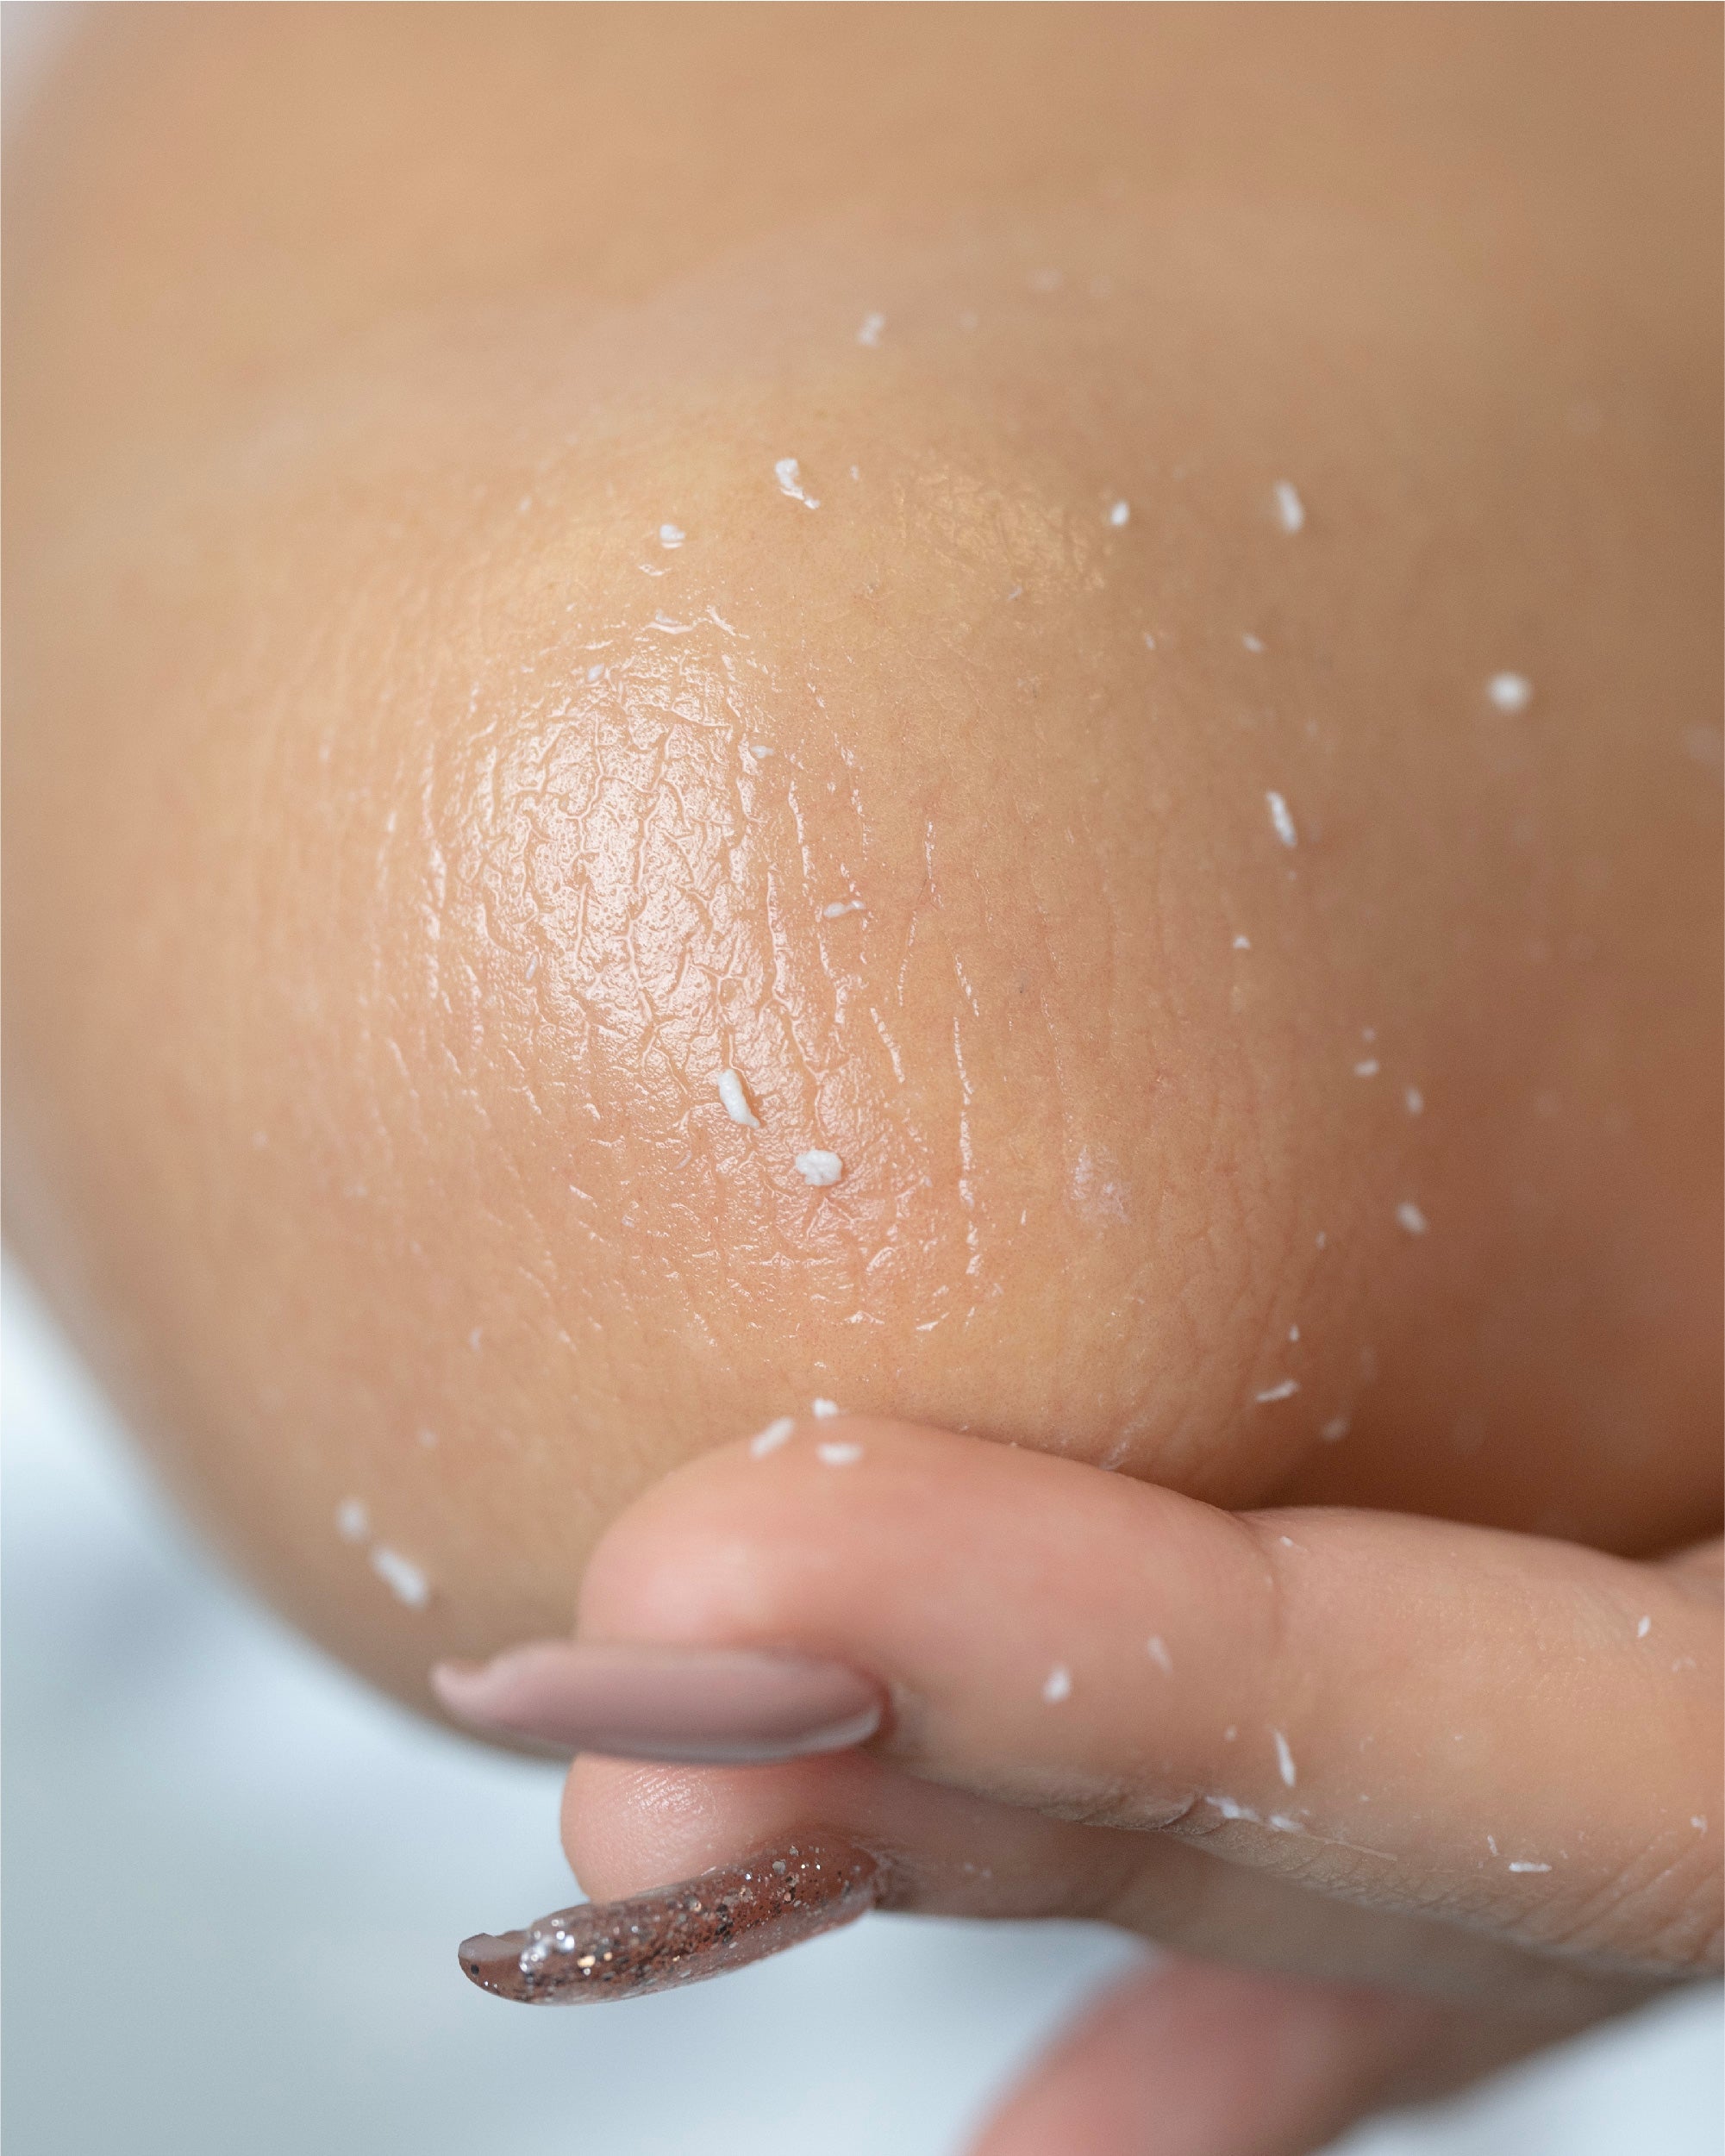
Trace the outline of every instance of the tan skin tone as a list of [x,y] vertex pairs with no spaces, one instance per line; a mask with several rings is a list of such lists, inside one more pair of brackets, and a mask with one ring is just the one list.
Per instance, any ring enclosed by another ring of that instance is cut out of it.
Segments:
[[[653,1623],[620,1581],[728,1502],[729,1440],[818,1396],[926,1428],[926,1519],[952,1546],[1017,1446],[1060,1453],[1109,1505],[1153,1483],[1206,1504],[1406,1510],[1653,1559],[1717,1530],[1718,972],[1716,20],[1703,10],[179,10],[98,16],[9,171],[7,1048],[9,1231],[191,1507],[268,1593],[342,1657],[422,1704],[431,1659],[566,1629],[598,1538],[671,1469],[699,1462],[620,1527],[584,1588],[584,1625],[621,1638]],[[1373,1999],[1215,1972],[1131,2009],[1108,2059],[1210,2059],[1220,2028],[1330,2015],[1335,2065],[1314,2094],[1262,2070],[1266,2119],[1194,2128],[1193,2151],[1302,2147],[1419,2072],[1452,2078],[1708,1957],[1716,1920],[1687,1847],[1647,1933],[1601,1942],[1547,1900],[1470,1918],[1509,1951],[1572,1944],[1590,1973],[1506,2035],[1499,1980],[1434,2037]],[[703,1778],[586,1763],[571,1853],[605,1893],[725,1853],[814,1767]],[[1036,1907],[1091,1909],[1221,1958],[1274,1932],[1278,1967],[1399,1982],[1431,1952],[1322,1945],[1342,1893],[1403,1934],[1405,1900],[1322,1875],[1297,1918],[1184,1919],[1062,1845],[1027,1857]],[[1049,1828],[1021,1781],[887,1738],[876,1764],[911,1812],[822,1783],[819,1801],[904,1852],[907,1905],[970,1907],[927,1850],[1034,1831],[1122,1840],[1118,1825]],[[1666,1575],[1616,1566],[1609,1578],[1703,1647],[1671,1701],[1672,1791],[1712,1773],[1706,1607]],[[789,1594],[766,1628],[922,1688],[915,1653]],[[351,1495],[434,1584],[427,1610],[399,1609],[331,1521]],[[1284,1897],[1284,1847],[1236,1826],[1227,1865],[1136,1831],[1131,1843]],[[1416,1903],[1446,1908],[1454,1847],[1436,1834]],[[757,1576],[810,1527],[765,1507]],[[1502,1708],[1533,1780],[1559,1740]],[[844,1159],[842,1181],[813,1192],[791,1162],[817,1144]],[[712,1079],[741,1070],[761,1128],[731,1123]],[[1115,2086],[1094,2056],[1026,2104]],[[1072,1633],[1101,1638],[1120,1602],[1105,1577]],[[1518,715],[1484,693],[1505,668],[1535,685]],[[861,1604],[891,1540],[844,1559]],[[1276,482],[1298,486],[1305,526],[1282,528]],[[1211,1984],[1271,1985],[1242,2015]],[[983,1812],[922,1815],[942,1784]],[[1622,1873],[1631,1815],[1597,1840]]]

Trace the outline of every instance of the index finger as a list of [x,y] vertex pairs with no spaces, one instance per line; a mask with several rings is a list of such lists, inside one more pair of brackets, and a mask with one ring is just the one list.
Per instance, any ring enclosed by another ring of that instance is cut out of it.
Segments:
[[1561,1948],[1615,1968],[1672,1974],[1704,1965],[1717,1953],[1718,1612],[1675,1576],[1572,1547],[1437,1522],[1338,1511],[1237,1515],[1059,1459],[902,1425],[852,1420],[803,1431],[761,1459],[738,1447],[683,1469],[631,1509],[599,1548],[583,1587],[580,1640],[692,1648],[768,1648],[852,1665],[886,1688],[891,1716],[870,1748],[898,1769],[1000,1803],[1198,1840],[1215,1854],[1384,1911],[1445,1917],[1523,1946]]

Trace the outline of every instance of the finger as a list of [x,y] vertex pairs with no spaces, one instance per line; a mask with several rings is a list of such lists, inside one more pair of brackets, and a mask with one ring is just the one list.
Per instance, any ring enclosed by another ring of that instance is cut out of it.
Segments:
[[1001,1805],[1191,1838],[1231,1860],[1385,1912],[1451,1918],[1526,1946],[1565,1947],[1643,1971],[1678,1973],[1716,1955],[1719,1716],[1718,1614],[1686,1577],[1560,1545],[1428,1522],[1340,1512],[1240,1517],[1054,1458],[901,1426],[855,1421],[802,1435],[761,1459],[741,1447],[681,1470],[630,1511],[600,1547],[583,1587],[582,1636],[600,1641],[784,1648],[851,1665],[885,1685],[893,1716],[870,1751],[909,1774]]
[[1278,1978],[1198,1963],[1172,1961],[1128,1977],[1088,2006],[1002,2103],[973,2146],[972,2156],[1040,2156],[1055,2148],[1079,2156],[1306,2156],[1376,2108],[1388,2088],[1440,2032],[1440,2009],[1384,1994]]
[[1453,2003],[1490,2003],[1534,2041],[1548,2040],[1634,2001],[1641,1989],[1556,1960],[1538,1960],[1487,1935],[1309,1892],[1297,1879],[1216,1859],[1200,1843],[1061,1819],[910,1775],[863,1750],[833,1756],[739,1770],[647,1765],[589,1753],[575,1760],[564,1794],[562,1835],[571,1865],[587,1891],[628,1923],[639,1922],[640,1899],[669,1881],[691,1880],[754,1852],[781,1852],[813,1833],[872,1852],[882,1865],[873,1900],[890,1910],[978,1917],[1103,1919],[1185,1952],[1270,1971],[1401,1990]]

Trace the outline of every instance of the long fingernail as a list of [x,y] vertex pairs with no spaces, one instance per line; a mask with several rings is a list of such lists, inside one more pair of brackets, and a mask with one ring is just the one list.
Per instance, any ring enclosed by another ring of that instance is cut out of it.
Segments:
[[484,1665],[444,1663],[433,1671],[433,1688],[452,1715],[478,1727],[580,1751],[669,1762],[741,1764],[779,1760],[840,1749],[865,1740],[880,1727],[884,1703],[879,1687],[841,1663],[762,1651],[582,1645],[553,1640],[512,1649]]
[[813,1834],[763,1851],[739,1864],[716,1867],[675,1886],[609,1903],[583,1905],[553,1913],[521,1931],[471,1937],[459,1948],[461,1968],[476,1985],[499,1997],[526,2003],[584,2003],[635,1997],[719,1975],[849,1922],[872,1907],[882,1891],[883,1872],[876,1858],[834,1839]]

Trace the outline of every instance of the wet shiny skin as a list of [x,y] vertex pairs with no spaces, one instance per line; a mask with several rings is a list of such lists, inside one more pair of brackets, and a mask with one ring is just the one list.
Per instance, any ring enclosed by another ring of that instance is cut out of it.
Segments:
[[[748,16],[720,28],[759,124],[712,109],[697,63],[652,24],[449,31],[222,22],[200,65],[243,81],[283,37],[315,106],[331,38],[379,102],[462,203],[453,236],[428,234],[356,158],[350,197],[305,209],[289,134],[242,144],[138,115],[138,82],[175,96],[184,28],[92,66],[66,132],[150,144],[135,241],[172,298],[91,324],[111,261],[90,209],[138,184],[95,158],[75,191],[28,146],[12,635],[7,991],[14,1231],[201,1515],[302,1622],[414,1698],[428,1660],[566,1626],[584,1553],[620,1506],[669,1465],[820,1397],[1102,1460],[1232,1503],[1292,1493],[1454,1511],[1641,1548],[1705,1529],[1715,1505],[1716,1076],[1716,786],[1684,739],[1716,723],[1716,601],[1709,224],[1678,165],[1627,203],[1591,172],[1601,85],[1634,70],[1675,97],[1683,56],[1628,28],[1358,31],[1332,52],[1289,45],[1241,87],[1232,27],[1086,22],[1053,67],[1041,19],[991,42],[985,109],[930,134],[898,38],[947,65],[963,29],[806,18],[767,54]],[[1490,122],[1516,67],[1558,79],[1543,133],[1509,130],[1486,195],[1439,185],[1453,123],[1404,84],[1440,80]],[[176,174],[214,219],[230,198],[289,220],[303,288],[260,295],[250,253],[184,241]],[[567,123],[575,82],[636,112],[631,228],[571,212],[618,147]],[[348,1496],[434,1583],[428,1612],[399,1609],[333,1522]],[[477,68],[504,73],[540,164],[498,166],[480,97],[466,134],[442,101]],[[696,219],[652,153],[695,131],[733,177]],[[1208,100],[1224,115],[1209,155],[1128,120]],[[1334,97],[1377,115],[1317,176],[1302,159]],[[1697,267],[1684,281],[1647,268],[1646,221]],[[1527,713],[1496,711],[1485,684],[1507,668],[1534,684]],[[740,1072],[762,1128],[732,1122],[715,1080]],[[822,1190],[793,1166],[813,1147],[846,1164]],[[1293,480],[1308,522],[1284,531],[1273,490]]]

